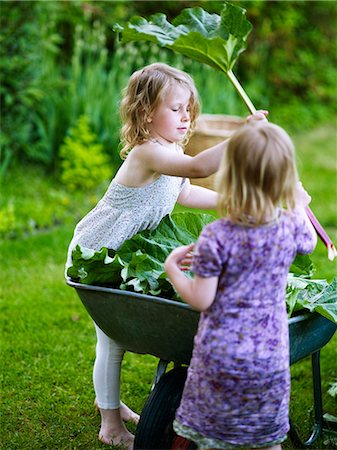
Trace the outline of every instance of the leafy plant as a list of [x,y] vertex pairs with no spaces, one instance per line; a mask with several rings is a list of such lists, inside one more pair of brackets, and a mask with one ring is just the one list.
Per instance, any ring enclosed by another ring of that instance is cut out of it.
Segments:
[[103,248],[99,252],[77,246],[73,253],[73,265],[67,271],[68,276],[73,279],[85,284],[96,284],[111,285],[118,288],[156,295],[160,293],[165,296],[174,297],[174,292],[170,283],[165,274],[163,265],[167,257],[173,249],[180,245],[188,244],[195,241],[199,235],[204,225],[214,220],[213,216],[206,214],[184,213],[176,213],[171,216],[165,216],[155,230],[146,230],[136,235],[131,239],[126,241],[116,252]]
[[22,3],[18,12],[15,2],[1,4],[0,29],[0,89],[1,101],[0,162],[0,170],[4,173],[8,166],[9,160],[16,157],[20,152],[24,153],[29,147],[28,143],[31,130],[30,116],[32,107],[41,94],[41,90],[35,82],[36,75],[34,69],[34,56],[35,50],[34,45],[38,39],[38,31],[34,26],[31,21],[36,13],[36,5],[32,3]]
[[[70,278],[84,284],[106,285],[125,290],[135,291],[143,294],[160,295],[164,297],[179,299],[167,277],[163,266],[167,257],[174,248],[196,241],[203,227],[214,220],[213,216],[207,214],[185,213],[176,213],[171,216],[165,216],[155,230],[149,231],[143,231],[124,243],[117,252],[106,248],[96,251],[77,245],[72,255],[73,265],[68,269],[67,274]],[[313,274],[313,265],[308,255],[298,255],[291,266],[288,281],[286,299],[290,317],[295,311],[303,309],[318,312],[337,324],[337,277],[330,284],[325,280],[311,280],[307,278]],[[187,276],[193,276],[188,271]]]
[[115,170],[120,162],[118,151],[120,122],[118,105],[122,88],[126,85],[131,68],[127,67],[128,59],[125,55],[126,61],[122,61],[120,53],[115,52],[112,57],[108,59],[108,51],[106,47],[106,40],[104,26],[96,20],[90,29],[79,25],[75,29],[73,52],[69,69],[70,123],[74,125],[79,116],[84,115],[90,119],[90,123],[105,151],[108,151]]
[[312,312],[316,312],[326,317],[337,324],[337,278],[335,278],[330,285],[326,280],[311,280],[301,277],[297,277],[290,273],[288,276],[287,297],[287,302],[289,314],[290,315],[297,310],[306,309]]
[[237,58],[246,49],[246,40],[252,28],[251,24],[245,17],[246,9],[225,2],[220,16],[216,14],[210,14],[199,7],[185,9],[170,24],[167,20],[165,14],[159,13],[152,15],[149,20],[136,16],[132,18],[125,26],[114,24],[114,30],[122,33],[122,42],[138,41],[143,40],[154,42],[162,46],[224,72],[228,77],[251,112],[255,112],[254,106],[236,78],[232,70]]
[[61,180],[72,192],[76,189],[90,189],[100,184],[108,179],[111,175],[108,158],[103,152],[103,146],[97,142],[97,137],[90,128],[89,119],[85,116],[81,116],[78,120],[76,126],[71,129],[63,144],[60,149],[61,163]]

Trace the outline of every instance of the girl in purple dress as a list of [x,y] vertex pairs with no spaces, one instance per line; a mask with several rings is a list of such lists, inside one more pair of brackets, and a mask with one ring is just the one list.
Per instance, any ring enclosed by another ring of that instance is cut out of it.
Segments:
[[180,267],[189,263],[193,244],[175,249],[165,262],[165,270],[180,296],[201,313],[197,335],[180,406],[177,411],[174,426],[176,433],[193,441],[202,449],[217,449],[258,448],[280,450],[289,428],[288,411],[290,384],[288,326],[285,298],[288,270],[297,253],[306,254],[312,252],[316,244],[316,233],[305,213],[310,198],[299,182],[295,163],[293,143],[285,131],[276,125],[266,122],[250,122],[232,136],[216,181],[219,194],[219,210],[225,216],[205,227],[195,247],[192,263],[194,279],[187,279]]

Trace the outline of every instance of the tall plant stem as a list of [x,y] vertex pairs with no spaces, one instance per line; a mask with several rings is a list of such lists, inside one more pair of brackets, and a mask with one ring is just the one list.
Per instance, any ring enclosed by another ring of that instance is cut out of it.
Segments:
[[[328,250],[328,256],[329,260],[333,260],[337,255],[336,249],[332,241],[327,234],[319,222],[310,208],[306,206],[306,212],[319,237],[326,246]],[[226,73],[228,77],[234,86],[236,90],[244,102],[251,114],[256,114],[256,109],[248,96],[234,74],[231,70]]]
[[226,73],[229,79],[234,86],[240,96],[246,105],[251,114],[255,114],[256,113],[256,109],[248,96],[239,82],[234,74],[231,70],[230,70],[226,72]]

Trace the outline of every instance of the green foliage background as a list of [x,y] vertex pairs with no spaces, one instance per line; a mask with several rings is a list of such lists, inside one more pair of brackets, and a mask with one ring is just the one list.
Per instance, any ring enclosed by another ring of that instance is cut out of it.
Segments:
[[[159,48],[142,44],[119,47],[111,27],[114,22],[126,20],[136,14],[146,16],[162,10],[171,20],[185,7],[200,6],[209,11],[219,13],[223,3],[218,1],[115,1],[67,1],[52,1],[45,2],[25,1],[1,2],[1,67],[1,152],[0,169],[3,174],[11,160],[36,161],[55,172],[59,171],[59,150],[69,130],[83,114],[87,116],[115,170],[120,162],[118,154],[119,124],[118,104],[121,92],[132,72],[139,67],[157,60],[165,61],[190,72],[195,79],[201,95],[204,112],[244,115],[247,111],[223,75]],[[336,111],[336,35],[337,3],[328,1],[275,1],[254,0],[232,2],[247,9],[247,17],[253,24],[253,31],[248,40],[248,49],[240,57],[235,72],[256,106],[271,110],[271,119],[290,129],[303,129],[330,118]]]
[[61,166],[62,170],[61,181],[68,186],[69,190],[73,192],[77,189],[84,189],[89,190],[94,188],[108,179],[111,174],[108,165],[107,155],[103,153],[103,145],[96,142],[97,136],[91,131],[89,121],[86,115],[81,115],[78,120],[75,127],[71,128],[68,135],[60,148]]

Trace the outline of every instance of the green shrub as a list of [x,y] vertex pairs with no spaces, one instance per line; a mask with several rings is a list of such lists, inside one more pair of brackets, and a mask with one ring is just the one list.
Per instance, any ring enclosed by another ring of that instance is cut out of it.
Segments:
[[91,29],[79,26],[75,29],[73,53],[68,73],[69,84],[68,89],[70,118],[68,126],[74,126],[80,116],[84,115],[90,118],[90,124],[99,141],[104,146],[104,151],[109,152],[115,171],[121,161],[118,153],[120,122],[118,105],[122,90],[127,83],[132,69],[125,64],[126,55],[117,54],[109,55],[106,48],[106,40],[104,32],[104,28],[100,22],[95,21]]
[[71,192],[77,189],[84,190],[89,190],[99,185],[111,177],[111,170],[109,166],[109,161],[107,155],[103,153],[103,148],[102,144],[98,143],[96,134],[91,130],[88,116],[82,115],[78,120],[75,127],[71,128],[69,133],[60,149],[61,165],[61,180]]
[[[200,6],[211,12],[220,12],[223,1],[145,2],[132,2],[124,0],[116,2],[2,2],[0,24],[0,97],[2,108],[0,139],[0,177],[8,170],[9,162],[28,160],[40,163],[52,170],[58,167],[59,149],[69,128],[73,126],[81,115],[90,116],[90,123],[105,151],[113,150],[111,157],[115,171],[120,162],[118,152],[120,122],[118,108],[121,92],[132,72],[144,65],[156,61],[163,61],[191,73],[201,94],[203,112],[242,115],[248,113],[235,91],[222,74],[212,69],[204,69],[187,58],[178,57],[153,45],[118,46],[115,33],[111,30],[111,23],[127,20],[135,14],[147,16],[158,11],[165,12],[171,20],[185,7]],[[235,68],[236,75],[257,108],[270,109],[270,119],[291,130],[309,128],[326,119],[336,112],[336,2],[327,2],[238,0],[237,5],[247,8],[247,16],[255,28],[249,37],[247,51],[242,54]]]
[[0,78],[1,120],[0,141],[2,152],[0,150],[0,165],[8,164],[8,160],[25,152],[28,146],[31,132],[31,125],[30,118],[32,106],[40,96],[41,92],[35,81],[36,75],[34,71],[34,54],[38,39],[38,34],[36,28],[32,22],[35,12],[34,2],[23,2],[18,9],[17,2],[1,3],[0,30]]

